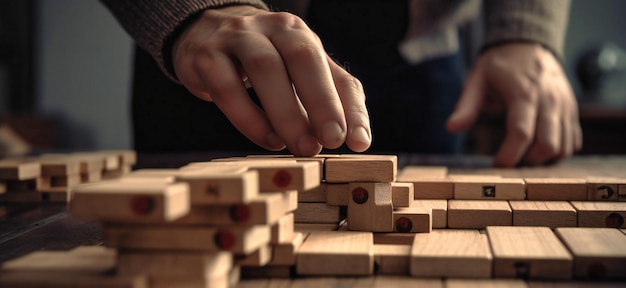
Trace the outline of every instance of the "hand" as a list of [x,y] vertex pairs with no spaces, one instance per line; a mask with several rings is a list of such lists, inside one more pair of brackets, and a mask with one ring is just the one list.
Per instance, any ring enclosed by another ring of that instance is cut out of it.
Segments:
[[[336,148],[346,142],[349,148],[357,152],[362,152],[370,146],[371,136],[368,113],[365,104],[365,97],[361,83],[328,57],[319,39],[300,18],[292,14],[279,12],[271,12],[244,5],[207,10],[176,39],[172,53],[173,66],[178,79],[194,95],[207,101],[213,101],[237,129],[256,144],[270,150],[281,150],[286,146],[294,154],[300,156],[311,156],[320,152],[322,147]],[[247,78],[260,98],[263,109],[254,104],[247,94],[244,83]]]
[[537,165],[570,156],[582,147],[582,132],[579,124],[577,103],[571,87],[559,63],[553,54],[538,44],[524,43],[514,43],[493,47],[486,51],[478,60],[466,83],[455,110],[448,120],[447,129],[453,133],[468,129],[475,121],[487,97],[492,97],[496,103],[501,102],[507,111],[506,124],[506,134],[502,144],[494,159],[494,165],[505,167],[513,166],[519,163]]

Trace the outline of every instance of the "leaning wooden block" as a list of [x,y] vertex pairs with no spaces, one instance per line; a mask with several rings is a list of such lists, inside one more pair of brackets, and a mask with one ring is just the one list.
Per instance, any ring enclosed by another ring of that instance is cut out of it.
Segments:
[[327,276],[354,275],[372,275],[374,266],[373,247],[373,240],[372,233],[368,232],[311,232],[298,251],[296,269],[298,274],[303,275],[323,275]]
[[348,230],[380,232],[389,232],[393,231],[393,209],[390,183],[369,183],[365,182],[361,183],[356,182],[349,185],[350,197],[350,201],[348,207]]
[[252,171],[240,172],[240,169],[230,170],[209,171],[203,170],[189,171],[180,174],[176,176],[176,181],[184,182],[189,185],[191,203],[195,205],[210,204],[234,204],[247,203],[259,195],[259,180],[258,172]]
[[512,209],[514,227],[515,226],[545,226],[553,229],[557,227],[577,227],[577,213],[573,206],[568,201],[508,201]]
[[481,229],[490,226],[512,226],[512,211],[507,201],[501,200],[448,200],[448,228],[462,228]]
[[412,244],[410,260],[410,271],[412,276],[421,277],[450,277],[457,278],[461,277],[474,278],[487,278],[491,277],[492,267],[492,256],[487,237],[476,230],[466,230],[443,229],[439,230],[434,230],[429,234],[416,234]]
[[273,246],[273,254],[272,259],[269,265],[296,265],[296,254],[301,245],[308,234],[298,233],[294,233],[289,241],[278,243]]
[[431,220],[433,229],[442,228],[447,228],[447,214],[448,202],[445,200],[413,200],[413,207],[418,207],[431,210]]
[[454,198],[457,199],[490,200],[494,199],[503,200],[524,200],[526,197],[526,189],[524,180],[520,178],[485,178],[482,177],[474,179],[464,179],[454,180]]
[[327,201],[326,201],[328,205],[339,206],[347,206],[350,201],[350,189],[349,184],[335,184],[327,183],[326,186],[326,197]]
[[412,205],[414,198],[414,189],[412,183],[406,183],[395,182],[391,183],[392,187],[392,199],[393,207],[409,207]]
[[41,175],[41,164],[34,162],[25,162],[17,160],[7,159],[3,160],[0,160],[0,180],[25,180],[34,179]]
[[587,183],[585,179],[573,178],[525,178],[527,190],[527,200],[550,201],[583,201],[587,200]]
[[[626,179],[620,178],[598,177],[588,177],[587,180],[587,185],[588,201],[619,201],[620,190],[619,189],[620,185],[626,185]],[[626,191],[622,191],[621,195],[622,194],[626,194]]]
[[493,276],[498,277],[532,279],[540,279],[563,280],[572,278],[573,258],[567,250],[549,228],[545,227],[515,227],[493,226],[487,227],[487,231],[492,251],[494,264]]
[[116,225],[110,224],[105,227],[106,240],[105,244],[110,247],[116,247],[120,249],[161,249],[184,250],[215,251],[228,251],[239,254],[249,254],[263,246],[268,244],[270,240],[270,230],[269,226],[231,226],[225,227],[181,226],[170,225],[166,226],[130,225]]
[[432,229],[432,224],[431,220],[432,218],[431,209],[427,209],[419,207],[410,207],[406,208],[398,208],[394,209],[393,214],[393,232],[410,233],[429,233]]
[[156,251],[134,250],[123,250],[118,253],[116,264],[116,270],[119,275],[129,275],[146,274],[150,279],[159,278],[187,278],[204,279],[205,276],[219,276],[228,273],[233,265],[232,254],[228,252],[210,252],[212,253],[193,251]]
[[573,255],[574,257],[574,277],[580,279],[622,279],[626,278],[626,236],[616,229],[604,228],[557,228],[555,232]]
[[384,275],[409,275],[409,269],[411,246],[407,245],[394,245],[374,244],[374,260],[378,269],[375,274]]
[[299,203],[298,209],[294,212],[295,216],[295,223],[338,223],[346,218],[345,211],[346,210],[339,206],[331,206],[324,203]]
[[372,155],[352,156],[342,155],[342,157],[327,158],[325,161],[325,179],[327,183],[339,183],[362,182],[394,182],[396,178],[397,168],[397,156],[393,155]]
[[578,226],[583,227],[596,227],[619,228],[626,228],[624,224],[624,219],[626,216],[626,202],[602,202],[580,201],[572,201],[570,202],[577,211],[578,219]]
[[70,206],[71,213],[77,217],[96,219],[106,221],[136,223],[156,223],[172,221],[177,219],[188,213],[190,208],[189,197],[189,186],[184,183],[176,183],[172,184],[158,181],[141,183],[116,181],[108,181],[90,184],[85,184],[74,187],[71,191],[73,199]]

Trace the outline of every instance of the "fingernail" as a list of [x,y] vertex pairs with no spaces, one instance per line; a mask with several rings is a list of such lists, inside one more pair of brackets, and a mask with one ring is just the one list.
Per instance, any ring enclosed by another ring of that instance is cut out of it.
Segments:
[[310,135],[304,135],[299,138],[298,143],[298,151],[301,155],[299,156],[312,156],[320,152],[320,146],[318,142],[315,138]]
[[363,143],[368,145],[371,143],[371,139],[369,134],[365,128],[363,127],[359,127],[355,129],[354,129],[351,134],[351,138],[353,141]]
[[266,137],[266,140],[269,146],[270,150],[282,150],[285,146],[284,142],[279,138],[277,134],[273,133],[269,133]]
[[324,126],[322,132],[322,139],[326,147],[333,149],[339,147],[343,143],[344,139],[344,132],[339,123],[335,122],[327,122]]

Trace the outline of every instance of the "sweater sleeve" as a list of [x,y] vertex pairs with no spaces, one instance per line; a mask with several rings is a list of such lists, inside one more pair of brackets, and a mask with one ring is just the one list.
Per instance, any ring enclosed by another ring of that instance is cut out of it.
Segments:
[[260,0],[141,0],[100,0],[108,8],[121,25],[140,47],[147,51],[156,61],[166,75],[173,80],[177,80],[172,68],[170,51],[173,39],[187,20],[201,11],[208,8],[214,8],[231,5],[251,5],[263,9],[268,9],[266,5]]
[[485,0],[486,31],[485,47],[489,47],[511,41],[527,41],[539,43],[543,45],[553,52],[558,58],[562,59],[562,55],[570,5],[570,0]]

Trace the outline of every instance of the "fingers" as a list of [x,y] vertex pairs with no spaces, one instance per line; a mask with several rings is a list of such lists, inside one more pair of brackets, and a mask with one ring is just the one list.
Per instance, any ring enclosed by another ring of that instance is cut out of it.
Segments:
[[530,90],[523,91],[521,88],[517,93],[527,93],[531,95],[521,95],[510,99],[507,104],[506,134],[502,144],[494,159],[494,165],[500,167],[511,167],[519,163],[532,142],[535,130],[537,111],[536,107],[537,95],[532,95],[537,92]]
[[525,156],[524,163],[532,165],[542,164],[559,157],[566,147],[569,138],[567,128],[561,116],[563,115],[563,106],[559,100],[560,96],[556,96],[550,92],[540,96],[538,100],[539,101],[536,125],[536,131],[533,143],[528,150]]
[[454,111],[448,119],[446,126],[447,130],[452,133],[462,132],[469,129],[476,120],[479,114],[485,98],[486,96],[486,88],[484,76],[482,69],[479,67],[471,73],[466,82],[463,91]]

